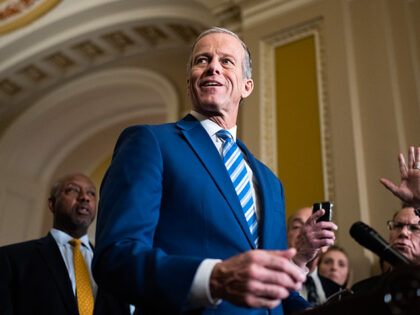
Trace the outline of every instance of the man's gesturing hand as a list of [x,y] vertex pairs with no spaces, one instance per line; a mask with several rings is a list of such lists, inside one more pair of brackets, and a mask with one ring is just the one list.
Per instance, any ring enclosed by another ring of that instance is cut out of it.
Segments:
[[252,250],[232,257],[215,265],[210,278],[210,288],[213,299],[223,299],[237,305],[252,308],[273,308],[279,305],[281,301],[289,296],[289,290],[300,290],[302,285],[306,278],[301,269],[294,265],[290,260],[296,253],[295,248],[283,251]]

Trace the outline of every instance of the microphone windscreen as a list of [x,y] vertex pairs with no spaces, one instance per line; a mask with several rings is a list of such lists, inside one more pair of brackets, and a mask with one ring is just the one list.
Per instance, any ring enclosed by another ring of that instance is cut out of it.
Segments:
[[358,221],[352,225],[350,230],[350,234],[358,243],[376,253],[380,256],[382,253],[389,245],[377,232],[363,222]]

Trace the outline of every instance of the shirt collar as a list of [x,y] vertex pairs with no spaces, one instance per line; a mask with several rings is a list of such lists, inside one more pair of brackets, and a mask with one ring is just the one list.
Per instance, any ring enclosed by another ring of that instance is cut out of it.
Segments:
[[[75,238],[70,235],[60,230],[53,228],[52,228],[50,232],[56,241],[58,245],[64,245],[68,244],[70,240]],[[84,246],[90,249],[90,246],[88,236],[86,233],[85,235],[80,238],[79,238]]]
[[[215,136],[215,135],[219,130],[224,129],[219,126],[219,125],[202,114],[197,112],[191,109],[190,113],[192,116],[198,120],[209,135],[210,137]],[[227,130],[232,136],[235,142],[236,140],[237,128],[236,124],[235,126],[228,130]]]

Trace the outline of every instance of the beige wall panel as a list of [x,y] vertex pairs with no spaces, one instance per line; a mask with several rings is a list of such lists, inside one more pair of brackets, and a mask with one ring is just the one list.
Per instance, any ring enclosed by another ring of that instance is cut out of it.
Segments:
[[368,276],[376,267],[376,257],[359,246],[348,234],[350,226],[356,221],[361,220],[378,230],[385,238],[389,237],[384,223],[399,206],[399,201],[383,188],[378,181],[380,177],[387,177],[398,182],[399,178],[396,156],[401,151],[406,152],[408,145],[420,145],[418,64],[418,32],[413,31],[418,24],[419,1],[365,0],[342,1],[326,0],[322,1],[301,1],[301,6],[289,7],[274,6],[264,15],[244,16],[249,18],[249,24],[245,19],[243,35],[253,54],[255,87],[254,94],[247,100],[241,115],[241,124],[248,126],[259,126],[250,128],[242,127],[241,134],[250,147],[264,158],[265,149],[261,147],[261,143],[267,144],[261,123],[261,100],[274,93],[263,84],[267,74],[262,71],[266,62],[261,54],[261,48],[273,34],[292,31],[301,25],[318,18],[322,19],[320,53],[323,57],[324,63],[320,71],[324,73],[324,96],[330,116],[332,161],[331,170],[333,178],[336,207],[335,220],[338,225],[337,242],[350,252],[353,263],[359,267],[355,272],[355,280]]
[[[34,207],[34,201],[36,197],[27,196],[24,192],[20,193],[7,189],[4,191],[9,195],[7,203],[4,203],[0,213],[0,246],[18,241],[30,239],[34,229],[39,223],[42,216],[38,213]],[[13,207],[14,211],[8,211],[9,207]],[[9,232],[13,230],[13,234]]]

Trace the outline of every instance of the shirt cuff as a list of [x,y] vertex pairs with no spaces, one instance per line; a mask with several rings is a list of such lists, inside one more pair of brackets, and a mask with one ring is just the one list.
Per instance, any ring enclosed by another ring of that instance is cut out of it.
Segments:
[[297,265],[293,260],[294,259],[289,260],[295,265],[299,267],[303,272],[305,275],[306,276],[308,275],[309,271],[309,269],[306,265],[302,268]]
[[215,265],[222,261],[219,259],[204,259],[201,263],[197,269],[191,287],[189,294],[188,301],[188,309],[193,309],[205,307],[213,307],[218,305],[223,301],[219,299],[216,300],[211,297],[210,288],[210,280],[211,274]]

